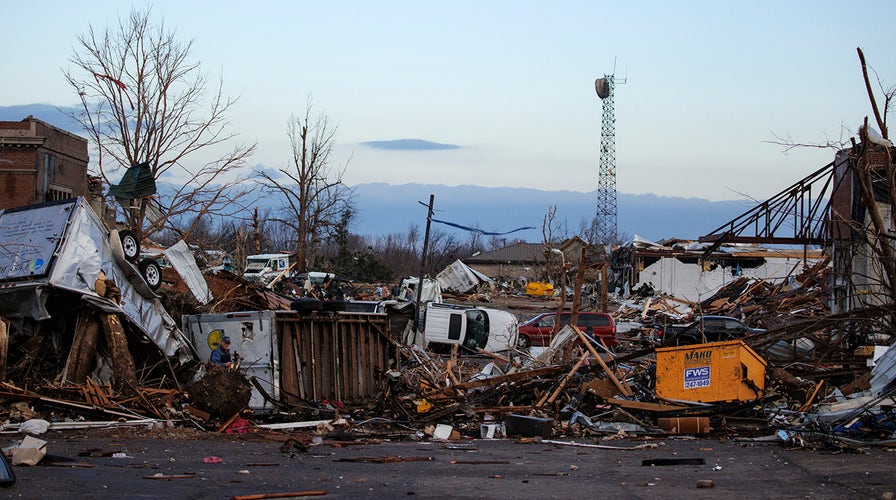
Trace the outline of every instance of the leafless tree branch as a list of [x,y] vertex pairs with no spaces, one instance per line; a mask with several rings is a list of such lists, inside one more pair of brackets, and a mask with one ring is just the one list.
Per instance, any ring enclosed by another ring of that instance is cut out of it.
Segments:
[[[194,222],[200,216],[235,213],[241,208],[238,203],[250,190],[236,188],[243,180],[236,175],[255,150],[255,144],[236,145],[216,159],[205,163],[195,163],[196,152],[216,149],[236,139],[236,134],[228,131],[227,115],[237,100],[224,96],[221,78],[211,91],[199,64],[191,59],[192,41],[182,41],[160,21],[154,24],[150,10],[143,11],[132,9],[127,17],[118,19],[117,26],[100,31],[91,25],[86,33],[77,37],[76,48],[70,60],[75,69],[64,71],[65,79],[79,95],[83,108],[71,116],[83,125],[98,150],[98,170],[105,182],[111,185],[110,174],[144,162],[149,162],[155,180],[170,178],[174,184],[183,183],[173,194],[160,193],[158,200],[165,214],[162,220],[146,225],[146,199],[136,200],[136,209],[122,208],[129,227],[149,236],[173,225],[173,219],[192,215]],[[186,236],[193,230],[187,227]]]

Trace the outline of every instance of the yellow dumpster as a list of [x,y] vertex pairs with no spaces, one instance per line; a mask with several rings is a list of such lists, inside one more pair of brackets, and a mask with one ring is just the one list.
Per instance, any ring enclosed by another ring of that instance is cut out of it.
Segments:
[[740,340],[722,342],[656,349],[656,395],[664,399],[697,402],[749,401],[759,398],[764,390],[766,361]]
[[539,297],[549,297],[553,295],[553,286],[551,283],[541,282],[528,282],[526,289],[526,294],[530,296]]

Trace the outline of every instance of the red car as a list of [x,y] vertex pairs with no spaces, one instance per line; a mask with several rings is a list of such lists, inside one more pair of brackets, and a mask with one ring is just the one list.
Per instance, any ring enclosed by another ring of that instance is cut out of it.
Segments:
[[[550,344],[555,322],[557,318],[557,312],[543,313],[520,325],[518,343],[521,348],[526,348],[530,346],[546,346]],[[609,314],[596,312],[579,312],[576,326],[583,332],[596,340],[600,339],[608,346],[617,344],[615,323]],[[557,329],[558,332],[564,326],[569,324],[572,314],[564,311],[560,316],[560,325]]]

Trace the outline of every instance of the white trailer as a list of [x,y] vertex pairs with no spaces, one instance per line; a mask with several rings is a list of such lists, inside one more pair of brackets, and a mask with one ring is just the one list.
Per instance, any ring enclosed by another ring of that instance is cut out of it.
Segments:
[[[213,350],[217,347],[224,336],[231,337],[231,353],[239,356],[241,369],[250,380],[254,377],[258,384],[266,394],[275,400],[279,400],[279,367],[275,315],[274,311],[251,311],[214,314],[188,315],[183,316],[182,323],[183,330],[192,341],[201,361],[208,361]],[[275,408],[272,403],[266,399],[259,388],[253,385],[249,407],[259,413],[272,412]]]
[[[27,318],[39,321],[51,317],[45,304],[53,288],[80,294],[80,299],[103,311],[122,314],[167,356],[177,356],[182,363],[194,360],[194,353],[173,319],[168,314],[136,267],[123,258],[121,242],[115,233],[111,239],[109,231],[84,198],[78,198],[0,211],[0,315],[10,318]],[[121,292],[121,302],[117,303],[96,293],[96,283],[101,274],[113,280]]]

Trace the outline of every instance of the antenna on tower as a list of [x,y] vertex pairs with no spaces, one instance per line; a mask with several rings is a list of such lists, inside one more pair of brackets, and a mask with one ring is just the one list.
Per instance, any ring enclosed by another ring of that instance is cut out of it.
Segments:
[[[597,209],[593,227],[596,242],[600,244],[609,244],[615,240],[617,235],[617,222],[615,144],[614,88],[617,82],[614,74],[606,75],[602,78],[598,78],[595,82],[595,90],[598,96],[602,101],[602,117],[597,204]],[[623,79],[617,83],[624,84],[627,79]]]

